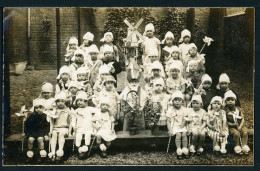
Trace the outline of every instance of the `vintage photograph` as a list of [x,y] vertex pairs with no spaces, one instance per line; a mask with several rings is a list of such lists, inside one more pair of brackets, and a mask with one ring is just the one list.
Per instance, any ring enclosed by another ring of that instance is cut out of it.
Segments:
[[255,8],[249,8],[136,7],[54,8],[17,8],[5,7],[3,14],[4,86],[2,95],[3,107],[2,166],[144,166],[149,165],[168,166],[254,166],[254,86],[255,54]]

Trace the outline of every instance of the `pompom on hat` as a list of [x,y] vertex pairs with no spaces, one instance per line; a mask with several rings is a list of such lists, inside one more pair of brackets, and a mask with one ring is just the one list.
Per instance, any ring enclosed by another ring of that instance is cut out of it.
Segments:
[[80,54],[84,57],[82,58],[85,58],[85,52],[81,49],[77,49],[76,51],[75,49],[74,55],[71,59],[71,61],[75,61],[75,56],[79,54]]
[[181,37],[179,41],[179,42],[183,42],[183,38],[186,36],[192,37],[191,36],[191,32],[189,30],[185,29],[181,32]]
[[83,37],[83,39],[86,39],[92,41],[94,40],[94,36],[91,32],[87,32]]
[[96,45],[91,45],[88,50],[89,53],[100,53]]
[[153,31],[154,33],[155,30],[154,25],[152,23],[148,23],[145,27],[145,32],[149,30]]
[[167,38],[171,38],[174,39],[174,36],[172,32],[170,31],[168,31],[165,35],[165,37],[162,41],[161,43],[164,44]]
[[45,82],[42,84],[42,87],[41,91],[44,92],[48,92],[52,93],[53,91],[53,85],[51,83]]
[[113,40],[113,36],[112,32],[107,32],[103,35],[105,36],[100,40],[101,42],[105,42],[107,38],[105,37],[109,35],[112,37]]
[[70,68],[67,66],[62,66],[59,71],[59,73],[56,79],[58,79],[59,80],[62,74],[65,73],[70,74]]

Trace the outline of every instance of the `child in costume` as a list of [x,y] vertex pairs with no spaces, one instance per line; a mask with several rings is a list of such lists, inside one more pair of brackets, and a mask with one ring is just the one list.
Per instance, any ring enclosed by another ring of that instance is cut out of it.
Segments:
[[92,123],[97,132],[96,135],[97,137],[96,142],[99,147],[101,151],[101,157],[107,157],[107,152],[109,149],[111,145],[111,142],[117,138],[114,128],[114,118],[110,112],[109,110],[110,106],[110,99],[108,98],[103,98],[100,102],[100,104],[99,109],[98,109],[93,117]]
[[170,65],[174,63],[175,65],[179,65],[180,67],[180,76],[184,77],[183,76],[183,72],[184,74],[183,69],[184,67],[182,62],[179,57],[180,55],[180,51],[178,47],[177,46],[173,46],[172,51],[172,52],[169,57],[167,61],[165,63],[165,72],[168,73]]
[[180,59],[183,63],[186,59],[187,54],[188,56],[188,51],[190,47],[189,48],[191,37],[191,32],[189,30],[185,29],[181,32],[181,37],[179,41],[181,44],[179,45],[180,53]]
[[65,63],[68,67],[71,63],[71,59],[73,56],[76,49],[77,51],[78,47],[78,39],[74,36],[72,36],[69,40],[69,41],[68,45],[66,49],[65,59]]
[[97,98],[99,92],[102,90],[104,85],[103,86],[103,81],[104,81],[106,76],[111,75],[110,72],[111,68],[110,67],[106,65],[102,65],[99,69],[99,74],[97,79],[93,87],[94,93],[94,94]]
[[144,65],[151,62],[148,56],[151,52],[151,50],[156,49],[158,52],[157,56],[158,54],[157,60],[160,60],[161,53],[160,40],[154,36],[155,29],[153,24],[151,23],[150,23],[145,26],[144,38],[143,47],[143,53],[142,60]]
[[76,100],[76,96],[79,90],[78,88],[79,86],[78,87],[78,82],[76,81],[70,81],[68,88],[68,94],[67,98],[68,102],[68,107],[71,109],[76,109],[77,107],[78,106],[74,105],[74,101]]
[[84,60],[85,56],[85,52],[83,50],[79,49],[77,49],[74,53],[74,55],[71,60],[72,60],[73,63],[69,66],[70,70],[70,76],[71,80],[76,81],[77,79],[77,69],[81,67],[85,67]]
[[[64,150],[63,150],[65,142],[65,137],[67,136],[71,136],[71,132],[72,128],[70,122],[71,124],[72,113],[70,109],[66,106],[66,102],[67,96],[65,92],[61,92],[55,95],[55,97],[56,107],[50,116],[51,119],[50,124],[51,122],[50,134],[52,135],[51,138],[50,143],[51,147],[51,151],[48,155],[52,160],[53,161],[61,161],[64,154]],[[57,152],[56,150],[57,140],[58,142],[58,147],[59,145]]]
[[158,61],[159,61],[158,58],[158,50],[156,49],[151,49],[149,52],[148,56],[149,60],[149,61],[148,63],[144,63],[143,66],[143,70],[144,70],[143,74],[145,78],[150,77],[150,73],[152,65],[153,62]]
[[168,94],[171,94],[175,92],[176,91],[181,91],[183,94],[185,91],[185,81],[181,76],[181,69],[180,65],[176,64],[178,63],[173,63],[169,66],[169,70],[168,75],[169,76],[166,81],[166,90]]
[[94,101],[95,106],[99,106],[99,104],[103,98],[108,98],[110,101],[110,106],[109,111],[111,115],[112,116],[113,116],[115,121],[119,118],[120,100],[119,94],[117,92],[115,88],[115,85],[116,81],[113,76],[109,75],[110,76],[107,76],[103,82],[104,85],[102,90],[98,94],[98,96],[94,96],[93,99],[93,103]]
[[[189,124],[188,125],[188,133],[191,139],[190,151],[191,155],[194,155],[196,152],[196,148],[197,150],[197,155],[202,155],[200,154],[204,151],[203,146],[205,140],[206,132],[206,125],[207,123],[206,112],[203,108],[202,110],[203,103],[202,105],[202,99],[200,95],[193,95],[193,96],[190,103],[188,105]],[[198,141],[198,145],[197,147],[197,143]]]
[[176,135],[175,142],[177,149],[177,159],[182,159],[182,154],[184,154],[185,158],[188,158],[189,156],[189,151],[187,147],[187,128],[186,128],[188,117],[187,109],[186,108],[182,106],[184,100],[183,95],[181,91],[175,91],[172,95],[171,97],[172,101],[172,106],[169,107],[166,114],[167,120],[167,126],[170,137]]
[[105,36],[99,41],[104,42],[104,46],[103,44],[100,48],[100,58],[101,60],[104,56],[105,50],[104,51],[105,46],[109,46],[113,49],[115,61],[118,62],[119,62],[119,50],[117,46],[113,44],[114,37],[113,36],[112,32],[107,32],[103,35]]
[[219,96],[214,96],[211,101],[209,107],[208,105],[207,124],[207,131],[208,135],[213,141],[213,150],[217,156],[218,154],[219,156],[219,151],[225,159],[226,156],[226,152],[227,152],[226,148],[228,133],[228,129],[227,125],[226,114],[225,110],[222,109],[222,98]]
[[224,98],[224,94],[228,91],[230,90],[235,94],[237,99],[236,100],[236,106],[242,107],[241,106],[241,104],[237,93],[232,89],[230,89],[230,80],[229,76],[225,73],[222,73],[219,77],[219,82],[216,87],[216,95],[221,97]]
[[93,94],[92,85],[91,87],[89,80],[90,70],[86,67],[81,67],[77,69],[77,76],[78,86],[79,90],[85,91],[88,95],[90,98]]
[[233,139],[235,147],[234,148],[234,152],[237,154],[242,154],[240,153],[248,154],[250,150],[249,146],[247,145],[248,141],[248,129],[244,124],[244,115],[241,109],[236,106],[237,96],[230,90],[225,93],[224,97],[225,109],[226,113],[227,123],[229,130],[229,134],[233,135]]
[[86,32],[88,33],[85,33],[83,37],[83,41],[80,47],[80,49],[81,49],[85,52],[85,56],[84,61],[87,61],[89,58],[89,49],[93,46],[97,46],[93,44],[94,36],[91,32]]
[[[88,151],[91,139],[91,135],[95,132],[93,132],[92,120],[93,116],[97,109],[93,107],[88,106],[88,102],[89,98],[88,94],[85,92],[82,91],[77,94],[76,99],[74,102],[74,106],[75,104],[78,108],[75,111],[74,115],[74,119],[75,123],[74,122],[75,142],[76,148],[78,152],[78,157],[79,159],[83,159],[86,158],[87,151]],[[84,136],[85,140],[85,142],[83,145],[81,144],[83,136]]]
[[99,69],[103,64],[104,63],[100,60],[98,58],[99,51],[97,47],[95,46],[90,46],[88,50],[88,53],[90,57],[91,58],[86,61],[85,62],[86,66],[90,69],[90,76],[89,80],[92,87],[94,86],[96,80],[97,80]]
[[47,121],[47,116],[44,112],[44,101],[41,99],[35,99],[33,103],[33,108],[34,110],[32,114],[30,115],[29,116],[25,122],[25,134],[28,139],[28,149],[27,156],[30,161],[32,159],[34,155],[33,148],[33,144],[36,139],[38,143],[39,157],[40,155],[39,162],[41,162],[47,155],[47,153],[44,148],[44,140],[48,140],[48,135],[50,127],[48,122]]
[[165,44],[164,48],[162,49],[162,53],[161,60],[163,65],[165,66],[167,61],[171,58],[171,55],[173,51],[174,47],[174,36],[172,32],[170,31],[168,31],[165,35],[164,39],[162,40],[161,44]]
[[201,82],[201,95],[203,103],[203,109],[207,111],[208,110],[208,106],[210,105],[211,100],[215,95],[216,97],[216,91],[213,89],[211,89],[212,79],[208,74],[204,74],[202,77]]
[[70,81],[70,70],[68,66],[64,66],[60,68],[59,73],[59,74],[56,79],[57,79],[56,89],[55,94],[57,94],[62,91],[66,91],[65,92],[68,90],[68,86]]

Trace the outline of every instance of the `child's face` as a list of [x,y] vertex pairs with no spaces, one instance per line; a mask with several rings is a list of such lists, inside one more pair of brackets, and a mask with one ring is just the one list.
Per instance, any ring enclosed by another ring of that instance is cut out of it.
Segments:
[[166,45],[168,46],[172,46],[173,44],[173,39],[169,37],[167,37],[165,41]]
[[69,49],[71,50],[72,49],[76,50],[77,49],[77,45],[75,44],[69,44]]
[[113,60],[113,52],[108,52],[110,51],[104,53],[104,59],[105,61],[109,61]]
[[62,73],[61,76],[62,81],[67,82],[70,76],[68,73]]
[[179,52],[175,51],[173,52],[172,52],[171,56],[172,56],[174,60],[178,60],[179,58]]
[[216,111],[218,111],[221,107],[221,103],[218,101],[214,101],[212,104],[212,109]]
[[154,88],[155,92],[159,94],[162,93],[163,89],[163,86],[161,84],[157,84],[153,86],[155,87]]
[[229,87],[229,83],[227,82],[220,82],[219,85],[220,85],[220,89],[223,91],[227,90]]
[[150,62],[152,63],[157,60],[157,56],[149,56]]
[[87,39],[83,39],[83,43],[84,45],[88,45],[89,44],[89,40]]
[[173,79],[177,79],[178,78],[178,74],[181,72],[177,69],[172,69],[171,68],[170,73]]
[[182,103],[182,99],[178,97],[177,97],[173,99],[173,104],[176,109],[182,108],[181,107]]
[[183,41],[186,45],[187,44],[190,42],[190,37],[189,36],[185,36],[183,39]]
[[86,101],[83,99],[77,99],[77,102],[76,103],[79,108],[83,108],[87,106],[87,101]]
[[111,91],[114,87],[114,82],[112,81],[107,81],[105,84],[105,88],[107,91]]
[[210,88],[212,83],[209,81],[204,81],[202,84],[204,90],[209,90]]
[[96,61],[97,59],[97,57],[98,53],[92,52],[88,54],[90,55],[92,61]]
[[105,42],[112,42],[113,41],[113,37],[110,35],[106,35],[105,38]]
[[50,92],[42,92],[42,94],[43,98],[47,99],[51,98],[52,93]]
[[82,54],[76,54],[75,57],[75,62],[79,63],[83,63],[84,62],[84,58]]
[[60,109],[62,109],[66,107],[66,101],[63,99],[57,99],[56,102],[57,107]]
[[189,54],[192,56],[190,57],[195,57],[197,53],[197,48],[193,47],[194,48],[189,49]]
[[159,77],[160,75],[160,70],[158,69],[152,69],[152,74],[153,72],[154,77]]
[[195,72],[197,70],[198,64],[194,63],[193,63],[189,65],[189,69],[191,72]]
[[44,107],[42,105],[38,105],[34,107],[35,112],[38,114],[42,114],[44,110]]
[[71,94],[76,95],[76,94],[78,91],[79,90],[75,87],[70,87],[69,92],[70,90]]
[[152,38],[154,34],[155,33],[151,30],[147,30],[146,32],[146,36],[150,38]]
[[78,73],[80,74],[77,74],[77,80],[80,81],[85,81],[87,78],[87,74],[82,73]]
[[100,107],[101,108],[101,112],[107,112],[110,106],[109,104],[103,103],[102,103]]
[[235,98],[231,97],[228,97],[225,102],[226,102],[227,106],[231,107],[235,106],[235,102],[236,102]]
[[194,100],[190,103],[192,104],[192,108],[196,111],[198,111],[200,109],[201,105],[201,103],[195,100]]

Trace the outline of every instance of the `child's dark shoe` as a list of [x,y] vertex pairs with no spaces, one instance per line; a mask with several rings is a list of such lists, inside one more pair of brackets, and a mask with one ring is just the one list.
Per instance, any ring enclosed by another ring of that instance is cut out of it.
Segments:
[[177,155],[177,159],[180,160],[182,159],[182,155]]
[[101,151],[101,157],[103,158],[107,158],[108,157],[106,151]]

